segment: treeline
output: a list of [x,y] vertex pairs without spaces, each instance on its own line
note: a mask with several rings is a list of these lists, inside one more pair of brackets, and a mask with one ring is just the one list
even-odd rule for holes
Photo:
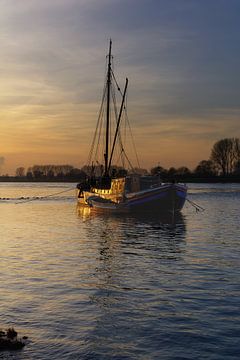
[[190,170],[186,167],[181,167],[177,169],[172,167],[169,169],[165,169],[160,166],[151,169],[151,173],[154,174],[160,173],[163,180],[169,180],[173,179],[177,180],[194,181],[194,180],[201,181],[240,181],[240,140],[237,138],[226,138],[218,141],[213,145],[210,155],[209,159],[205,160],[201,160],[193,171]]
[[26,171],[24,167],[18,167],[16,170],[16,174],[15,178],[28,180],[29,181],[67,181],[65,180],[72,181],[77,181],[86,177],[86,173],[81,169],[76,168],[71,165],[56,165],[50,164],[48,165],[35,165],[27,169]]
[[[125,176],[130,173],[137,173],[141,175],[160,175],[163,181],[174,181],[172,180],[189,182],[194,181],[236,181],[240,182],[240,140],[237,138],[226,138],[220,140],[213,145],[209,159],[200,161],[194,170],[190,170],[189,168],[184,166],[177,168],[171,167],[167,169],[159,165],[154,167],[150,170],[136,168],[131,170],[130,171],[118,166],[112,166],[111,171],[113,176],[118,177]],[[13,180],[14,181],[70,181],[77,182],[83,180],[93,172],[93,168],[90,166],[85,166],[80,169],[72,166],[73,165],[35,165],[26,169],[23,167],[17,167],[15,177],[1,176],[0,180],[5,181]],[[103,174],[103,165],[97,165],[94,169],[94,175],[99,176]]]

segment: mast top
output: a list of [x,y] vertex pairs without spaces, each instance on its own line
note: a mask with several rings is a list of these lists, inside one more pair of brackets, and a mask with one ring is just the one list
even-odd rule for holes
[[108,65],[111,66],[111,61],[112,53],[111,55],[112,49],[112,41],[110,37],[109,44],[109,51],[107,56],[109,61],[108,60]]

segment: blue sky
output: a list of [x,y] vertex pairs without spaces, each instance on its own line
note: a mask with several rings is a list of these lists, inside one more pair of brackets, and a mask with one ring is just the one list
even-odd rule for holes
[[240,85],[239,67],[240,49],[240,1],[236,0],[77,0],[41,0],[0,0],[0,37],[1,45],[0,68],[1,77],[0,96],[0,129],[3,140],[0,146],[0,156],[5,159],[1,172],[13,172],[16,167],[22,165],[26,167],[36,163],[69,163],[81,167],[86,159],[96,120],[103,82],[105,59],[109,38],[113,39],[113,50],[116,72],[122,86],[126,75],[129,79],[129,113],[142,166],[148,168],[158,163],[166,167],[183,165],[194,168],[200,160],[207,159],[214,142],[225,137],[240,136],[239,125],[240,105],[239,101]]

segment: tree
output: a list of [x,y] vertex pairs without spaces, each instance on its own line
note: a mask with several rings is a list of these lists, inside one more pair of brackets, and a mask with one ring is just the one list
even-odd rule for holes
[[177,169],[173,167],[170,167],[168,171],[168,175],[170,178],[174,178],[175,177],[177,173]]
[[215,165],[213,161],[211,160],[203,160],[201,161],[200,161],[196,168],[195,167],[194,173],[198,175],[199,176],[207,177],[210,176],[216,176],[217,174],[217,170]]
[[129,170],[129,174],[133,174],[131,173],[135,174],[142,175],[147,175],[148,173],[147,169],[135,167],[136,168],[131,168],[133,169]]
[[26,175],[26,176],[28,180],[32,180],[33,178],[33,174],[31,168],[28,168]]
[[221,171],[223,175],[227,175],[233,173],[235,169],[237,163],[240,159],[240,140],[237,138],[226,138],[220,140],[215,143],[212,149],[210,158]]
[[78,181],[83,180],[87,179],[86,178],[86,173],[81,170],[82,169],[77,168],[74,168],[67,174],[67,178]]
[[24,177],[25,175],[25,168],[23,167],[18,167],[16,170],[16,177]]
[[166,172],[166,168],[165,170],[162,166],[158,165],[158,166],[151,168],[150,172],[152,176],[153,175],[161,175],[161,174]]
[[235,167],[234,174],[240,175],[240,160],[236,163]]
[[176,175],[183,176],[187,176],[191,175],[191,172],[187,167],[183,166],[179,168],[176,170]]

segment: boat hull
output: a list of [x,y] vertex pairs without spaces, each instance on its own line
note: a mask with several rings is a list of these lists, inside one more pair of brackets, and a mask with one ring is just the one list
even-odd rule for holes
[[167,184],[155,189],[154,189],[143,194],[136,194],[136,196],[132,196],[128,201],[127,205],[131,211],[155,211],[161,213],[166,213],[179,212],[183,207],[186,199],[187,189],[185,185],[171,184]]
[[123,200],[117,203],[113,201],[104,199],[94,193],[89,192],[85,193],[83,197],[79,199],[79,203],[84,206],[88,206],[96,210],[102,211],[119,212],[143,212],[166,213],[171,213],[180,212],[184,205],[186,199],[187,189],[186,185],[178,184],[163,184],[163,185],[150,189],[133,193],[129,193],[124,196]]

